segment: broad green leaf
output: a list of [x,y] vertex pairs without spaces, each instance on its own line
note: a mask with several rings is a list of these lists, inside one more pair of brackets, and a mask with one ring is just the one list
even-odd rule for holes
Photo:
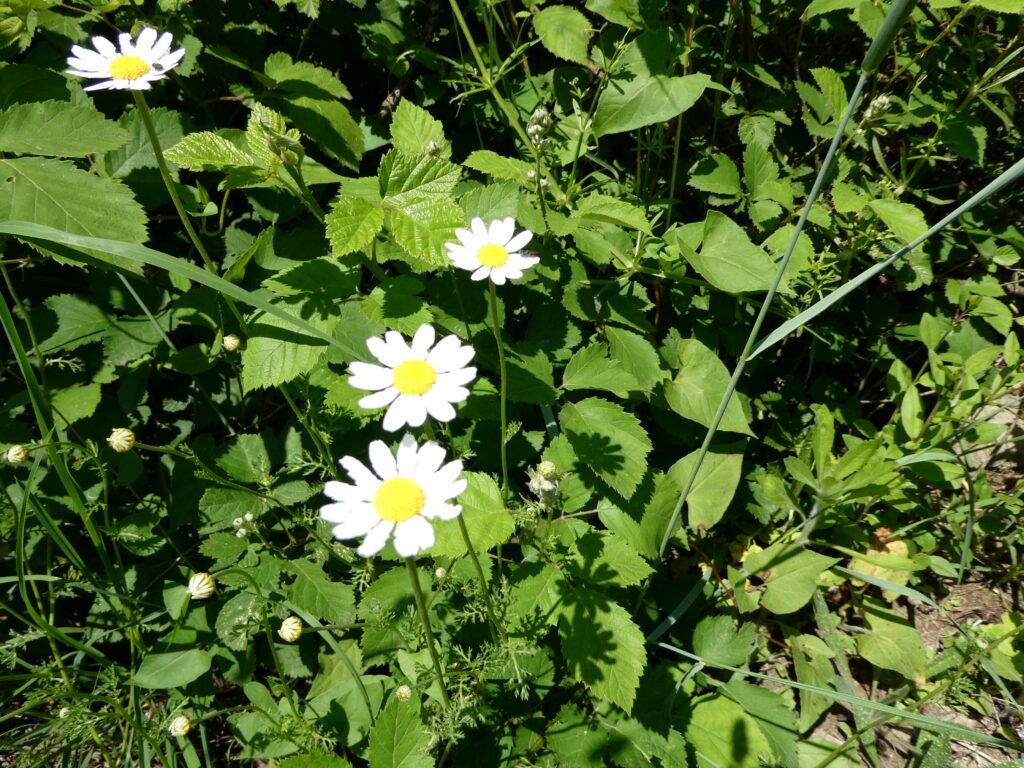
[[370,733],[368,755],[370,768],[432,768],[434,762],[429,753],[431,734],[421,721],[419,700],[415,697],[405,702],[400,701],[397,696],[392,695],[378,717]]
[[626,397],[629,391],[639,389],[639,385],[634,377],[617,361],[608,359],[606,344],[594,343],[577,351],[570,360],[563,373],[562,387],[567,390],[578,390],[593,389],[609,391],[621,397]]
[[212,660],[210,654],[204,650],[194,648],[183,651],[164,653],[148,653],[143,659],[132,680],[134,684],[146,689],[164,689],[184,686],[199,678],[210,670]]
[[633,376],[644,391],[649,392],[661,381],[666,378],[666,373],[662,370],[659,356],[650,341],[637,333],[614,326],[609,325],[603,330],[609,345],[611,359],[621,364],[625,370]]
[[734,625],[734,620],[729,616],[707,616],[698,622],[693,634],[693,649],[706,663],[740,667],[745,664],[754,650],[756,627],[755,623],[744,623],[738,631]]
[[556,609],[561,600],[559,584],[567,578],[559,569],[545,563],[526,563],[513,573],[509,590],[510,599],[508,617],[511,629],[515,632],[522,632],[531,627],[545,627],[556,624],[559,618],[559,613]]
[[[943,125],[939,135],[941,141],[960,156],[983,165],[987,139],[987,130],[980,119],[970,114],[959,113],[953,115]],[[1020,2],[1022,9],[1024,9],[1024,2]]]
[[4,152],[62,157],[82,157],[115,149],[125,144],[129,137],[126,131],[94,110],[57,101],[45,101],[36,103],[15,105],[0,114],[0,147]]
[[277,88],[305,92],[320,98],[347,99],[351,96],[347,88],[328,70],[304,61],[295,62],[284,52],[274,52],[267,57],[264,63],[264,72]]
[[[117,178],[124,178],[136,170],[144,168],[157,168],[156,157],[143,122],[136,109],[124,113],[117,123],[127,132],[127,142],[115,150],[107,152],[102,159],[107,175]],[[182,116],[179,112],[164,108],[156,107],[149,110],[161,147],[171,147],[183,139]]]
[[[425,154],[429,154],[447,159],[450,155],[451,148],[445,137],[442,123],[409,99],[402,99],[393,114],[391,128],[392,142],[394,147],[405,156],[414,157]],[[437,147],[436,151],[429,151],[433,145]]]
[[832,120],[838,120],[847,107],[848,99],[844,85],[839,74],[829,67],[811,68],[811,74],[828,103],[831,109],[831,116]]
[[910,204],[894,200],[873,200],[868,203],[868,207],[874,212],[897,237],[909,243],[927,231],[928,227],[923,214],[918,208]]
[[568,703],[562,706],[545,736],[545,746],[553,752],[559,766],[577,766],[592,765],[593,756],[602,754],[609,735],[606,727],[574,704]]
[[420,295],[425,288],[422,282],[410,276],[400,276],[387,280],[374,288],[372,292],[359,303],[360,308],[366,317],[376,323],[410,336],[414,335],[421,325],[431,323],[433,318],[426,302]]
[[223,604],[218,611],[215,628],[218,637],[230,650],[241,651],[248,646],[253,635],[261,630],[262,601],[250,592],[240,592]]
[[700,161],[691,169],[687,185],[696,189],[718,195],[733,197],[738,197],[741,192],[739,171],[734,161],[723,153],[716,153],[711,156]]
[[[743,454],[709,452],[705,456],[686,500],[688,525],[691,530],[706,530],[718,523],[728,508],[738,486],[742,471]],[[700,451],[694,451],[673,464],[668,473],[682,489],[695,463]]]
[[578,204],[574,216],[584,220],[594,220],[621,226],[651,234],[651,229],[644,213],[640,208],[614,197],[594,193],[582,198]]
[[626,610],[603,594],[579,586],[563,595],[559,625],[562,650],[568,674],[574,679],[584,682],[596,698],[612,702],[627,712],[631,709],[646,662],[646,654],[643,635]]
[[[50,100],[67,101],[69,97],[66,77],[59,72],[49,69],[43,69],[27,64],[14,64],[6,63],[0,70],[0,109],[5,109],[13,104],[36,102]],[[0,50],[3,46],[1,32],[0,34]]]
[[401,207],[407,198],[450,193],[458,182],[460,175],[460,168],[443,157],[430,155],[408,156],[396,149],[388,152],[381,161],[378,171],[378,176],[383,204],[387,207]]
[[370,244],[383,227],[384,221],[384,211],[380,206],[359,198],[341,195],[335,202],[325,220],[327,234],[333,254],[338,257],[360,250]]
[[47,354],[63,350],[69,351],[89,343],[102,340],[112,322],[102,310],[94,304],[74,294],[63,294],[49,297],[43,303],[57,315],[57,327],[54,333],[40,344],[40,351]]
[[578,458],[577,470],[595,474],[609,486],[627,499],[636,488],[647,469],[647,455],[652,447],[650,439],[635,416],[628,413],[620,406],[598,398],[589,398],[577,403],[569,403],[562,408],[559,418],[561,426]]
[[693,699],[684,737],[697,753],[696,768],[758,768],[774,758],[772,746],[759,728],[756,720],[745,712],[740,705],[721,694],[713,693]]
[[637,28],[643,28],[643,19],[639,9],[639,0],[587,0],[586,5],[587,10],[599,15],[615,24],[626,27]]
[[660,555],[660,546],[681,491],[680,486],[671,476],[655,473],[653,494],[648,498],[638,498],[636,493],[622,509],[607,499],[600,500],[598,507],[600,519],[605,526],[626,541],[638,552],[650,560],[657,560]]
[[[64,233],[117,240],[132,244],[142,243],[146,238],[146,215],[127,187],[115,180],[94,175],[78,169],[69,162],[43,158],[25,157],[0,160],[0,221],[14,225],[18,221],[41,225]],[[117,266],[135,272],[141,272],[141,267],[136,263],[114,256]]]
[[166,158],[183,167],[195,171],[223,170],[238,167],[258,166],[257,160],[238,147],[228,139],[213,132],[205,131],[188,134],[177,143],[165,151]]
[[557,528],[558,535],[569,547],[563,561],[565,571],[571,582],[584,580],[598,586],[633,586],[651,574],[652,570],[648,563],[620,537],[610,532],[600,531],[581,521],[574,520]]
[[331,580],[320,566],[302,558],[288,561],[288,569],[298,576],[286,590],[289,600],[302,610],[329,624],[341,624],[352,622],[355,618],[354,588],[349,584]]
[[547,405],[554,403],[557,396],[553,380],[553,367],[550,357],[546,352],[538,350],[528,354],[515,352],[507,356],[507,370],[509,399],[513,401]]
[[[792,657],[797,680],[801,683],[819,688],[827,691],[831,689],[831,681],[835,674],[835,669],[831,660],[835,655],[822,640],[814,635],[801,634],[787,638],[792,652]],[[799,689],[800,713],[798,725],[799,732],[804,732],[814,724],[820,716],[834,704],[834,700],[825,694],[806,689]]]
[[745,562],[746,570],[762,579],[765,589],[762,599],[763,607],[775,614],[789,614],[804,606],[812,597],[820,574],[837,562],[839,558],[830,558],[784,541],[779,541],[763,551],[750,554]]
[[531,164],[525,161],[513,158],[504,157],[490,150],[478,150],[471,153],[462,164],[466,167],[475,170],[495,178],[517,182],[523,185],[529,185],[528,173],[533,169]]
[[386,200],[383,206],[389,209],[388,225],[396,243],[411,256],[422,261],[430,268],[437,268],[450,264],[444,244],[455,240],[454,230],[465,225],[464,213],[461,208],[448,196],[436,195],[403,194],[400,206]]
[[712,81],[706,74],[695,74],[678,77],[659,75],[630,74],[626,76],[612,77],[599,99],[593,123],[595,137],[628,131],[665,121],[677,116],[691,107]]
[[710,211],[705,222],[701,249],[697,253],[682,240],[678,229],[672,231],[670,235],[684,257],[698,273],[717,289],[733,294],[768,290],[776,271],[775,264],[763,249],[751,241],[744,230],[727,216],[716,211]]
[[200,535],[219,529],[230,528],[232,520],[250,513],[257,517],[265,512],[266,507],[259,497],[248,492],[232,488],[212,487],[204,492],[198,504],[200,517],[204,524],[199,531]]
[[548,5],[533,15],[533,24],[543,46],[559,58],[579,64],[585,64],[589,61],[588,52],[589,40],[592,32],[590,24],[585,16],[579,11],[567,6],[559,5]]
[[869,632],[857,635],[857,647],[860,654],[875,667],[896,671],[919,686],[924,683],[928,654],[922,643],[920,633],[907,619],[871,598],[864,602],[864,618]]
[[[665,398],[670,408],[677,413],[706,427],[710,426],[731,378],[726,367],[713,352],[696,339],[681,340],[676,347],[680,366],[679,372],[673,380],[665,385]],[[720,425],[720,429],[752,435],[738,398],[733,393]]]
[[[467,488],[456,501],[462,506],[462,518],[469,532],[471,541],[478,552],[485,552],[507,541],[515,529],[513,518],[506,510],[497,484],[491,477],[482,473],[464,472],[462,477],[467,480]],[[430,550],[431,555],[454,557],[460,557],[468,552],[457,520],[434,521],[435,543]]]
[[787,768],[797,768],[798,761],[797,748],[799,739],[793,714],[780,694],[769,689],[740,680],[733,680],[722,687],[722,692],[743,707],[745,711],[757,724],[760,731],[771,746],[778,764]]
[[[293,330],[290,323],[273,316],[266,316],[249,325],[249,334],[242,355],[242,385],[245,391],[276,386],[292,380],[298,376],[311,371],[325,354],[328,345],[320,339]],[[309,322],[323,333],[329,334],[338,323],[337,316],[311,316]]]
[[269,485],[271,478],[271,460],[264,438],[258,434],[240,434],[230,438],[220,448],[215,460],[218,467],[232,479],[239,482],[265,485]]
[[91,382],[87,383],[75,384],[58,390],[51,394],[51,408],[66,426],[93,415],[100,402],[101,398],[101,386],[99,382]]

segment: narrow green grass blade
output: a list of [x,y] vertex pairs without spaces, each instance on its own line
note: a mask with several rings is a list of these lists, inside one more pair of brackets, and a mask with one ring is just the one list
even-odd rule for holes
[[104,260],[102,254],[119,257],[158,268],[208,287],[290,323],[294,328],[343,351],[342,345],[330,335],[261,297],[188,262],[140,245],[67,233],[50,227],[23,221],[0,222],[0,232],[12,235],[24,240],[42,245],[76,261],[105,268],[116,266],[113,259]]
[[1007,186],[1024,177],[1024,157],[1017,163],[915,240],[897,251],[883,261],[871,267],[797,316],[785,322],[759,342],[746,359],[751,360],[799,328],[808,323],[862,285],[886,269],[900,257],[911,251],[943,229],[948,225]]

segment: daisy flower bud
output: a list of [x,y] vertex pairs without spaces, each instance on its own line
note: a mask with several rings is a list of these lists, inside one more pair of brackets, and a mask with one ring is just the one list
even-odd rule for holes
[[87,91],[113,89],[148,90],[151,83],[164,78],[168,72],[179,64],[185,53],[183,47],[170,52],[172,35],[166,31],[161,35],[154,29],[145,26],[133,43],[131,34],[123,33],[118,35],[119,50],[112,41],[98,35],[91,39],[93,50],[76,45],[71,46],[71,56],[67,57],[68,74],[88,79],[95,79],[101,81],[83,88]]
[[122,453],[130,451],[133,447],[135,443],[135,436],[131,429],[123,428],[115,428],[108,437],[107,441],[110,446],[115,452]]
[[412,557],[432,546],[434,541],[433,519],[451,520],[460,514],[461,506],[449,503],[466,489],[467,481],[461,478],[462,461],[453,461],[443,465],[446,455],[442,447],[430,440],[420,448],[413,437],[407,433],[400,442],[396,457],[381,440],[369,445],[369,457],[373,471],[351,456],[343,457],[339,462],[354,482],[328,481],[323,493],[334,502],[321,507],[320,518],[334,525],[333,536],[341,540],[363,536],[364,540],[356,551],[361,557],[369,557],[379,552],[393,535],[394,550],[402,557]]
[[193,574],[188,583],[187,589],[188,593],[192,599],[199,600],[205,599],[211,597],[215,591],[215,583],[210,574],[203,572]]
[[223,337],[221,346],[224,352],[231,353],[239,349],[241,342],[240,338],[234,334],[228,334]]
[[447,570],[442,567],[437,567],[434,573],[436,579],[440,581],[445,579],[447,576]]
[[410,701],[412,697],[412,690],[410,686],[406,685],[401,685],[396,690],[395,695],[398,700],[403,703]]
[[173,737],[180,737],[184,736],[190,731],[191,723],[188,717],[184,715],[179,715],[172,721],[168,727],[169,734]]
[[280,627],[278,628],[277,633],[282,640],[290,643],[295,642],[301,637],[303,630],[303,623],[297,616],[289,616],[283,620]]
[[480,281],[489,277],[496,285],[502,285],[508,280],[523,277],[523,270],[538,263],[540,258],[522,255],[521,249],[531,240],[533,233],[528,230],[515,234],[515,221],[511,218],[495,220],[486,226],[481,218],[473,218],[469,229],[455,229],[459,243],[445,243],[449,257],[455,266],[472,272],[471,279]]
[[386,431],[393,432],[404,426],[420,427],[429,415],[438,421],[445,422],[452,420],[457,413],[451,404],[464,401],[470,393],[465,387],[476,375],[476,367],[465,367],[475,354],[472,347],[461,345],[457,337],[451,334],[435,344],[435,332],[431,325],[421,325],[408,346],[400,333],[389,331],[381,338],[372,336],[365,344],[381,365],[353,361],[350,367],[351,376],[349,382],[353,387],[374,392],[359,401],[360,407],[371,409],[388,406],[382,425]]
[[28,460],[28,451],[26,446],[18,444],[10,447],[6,453],[6,457],[7,461],[13,464],[25,464]]

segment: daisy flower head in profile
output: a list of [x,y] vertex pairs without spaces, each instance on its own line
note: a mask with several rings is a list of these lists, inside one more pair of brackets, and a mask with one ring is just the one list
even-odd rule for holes
[[456,417],[452,403],[463,402],[470,393],[465,387],[476,375],[476,367],[465,367],[475,354],[472,347],[462,345],[456,336],[450,334],[435,344],[435,330],[425,323],[418,328],[409,345],[398,332],[389,331],[382,337],[370,337],[366,342],[368,349],[381,364],[354,362],[350,364],[350,383],[353,387],[373,392],[359,400],[360,407],[372,409],[388,406],[382,425],[386,431],[393,432],[405,425],[417,428],[424,423],[428,414],[437,421],[446,422]]
[[459,243],[445,243],[449,257],[455,266],[472,272],[471,279],[476,280],[491,279],[494,284],[501,285],[510,280],[523,277],[523,270],[540,262],[538,257],[522,255],[521,249],[531,240],[533,233],[527,230],[515,234],[515,221],[511,218],[493,220],[488,227],[481,218],[474,218],[470,224],[470,229],[456,229],[455,233]]
[[109,89],[149,90],[150,83],[164,78],[169,70],[178,65],[185,53],[185,49],[181,48],[171,51],[172,34],[166,31],[160,36],[154,28],[144,27],[134,42],[128,33],[119,33],[118,40],[120,49],[105,37],[95,36],[91,38],[94,51],[74,44],[67,60],[69,74],[88,79],[101,80],[84,88],[85,91]]
[[407,433],[401,440],[395,456],[382,441],[373,441],[369,447],[370,469],[354,457],[346,456],[339,461],[354,483],[327,481],[324,494],[334,502],[320,508],[320,518],[334,525],[333,536],[340,540],[365,537],[357,549],[359,556],[369,557],[379,552],[393,535],[394,550],[402,557],[412,557],[432,546],[435,539],[431,520],[452,520],[461,513],[461,505],[448,503],[465,491],[468,481],[460,478],[463,463],[457,460],[445,464],[446,451],[434,441],[428,441],[421,446]]

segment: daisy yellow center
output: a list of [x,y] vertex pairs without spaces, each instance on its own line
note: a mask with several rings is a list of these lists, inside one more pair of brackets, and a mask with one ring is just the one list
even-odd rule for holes
[[433,385],[436,379],[436,370],[426,361],[413,359],[404,361],[394,368],[393,379],[394,385],[402,395],[421,395],[427,392]]
[[139,57],[131,55],[122,55],[110,62],[109,67],[110,74],[113,79],[122,80],[133,80],[137,79],[150,71],[150,65],[145,61]]
[[502,246],[495,244],[487,244],[480,247],[477,252],[476,257],[478,261],[482,266],[489,267],[499,267],[505,264],[509,257],[508,251]]
[[398,477],[384,481],[374,496],[373,505],[377,514],[382,520],[394,523],[399,523],[407,520],[419,513],[423,507],[425,500],[425,494],[419,485],[411,479]]

